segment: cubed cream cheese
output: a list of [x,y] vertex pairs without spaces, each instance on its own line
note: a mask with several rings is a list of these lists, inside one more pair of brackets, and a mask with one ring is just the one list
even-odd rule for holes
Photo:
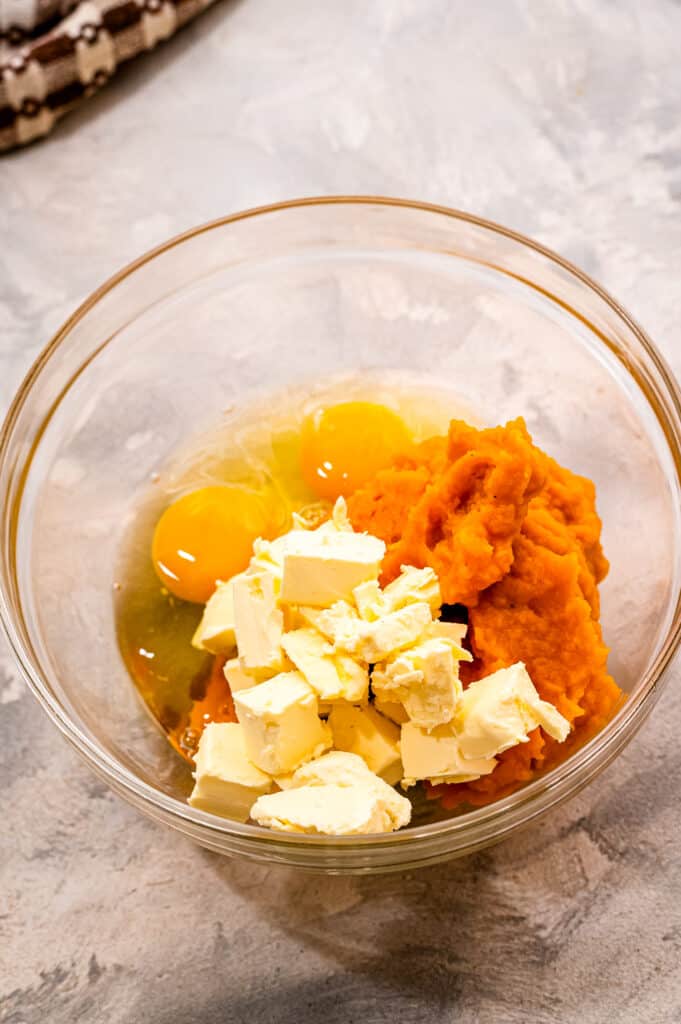
[[385,615],[373,622],[358,621],[354,635],[339,634],[336,646],[341,647],[351,654],[371,664],[383,661],[395,652],[415,644],[431,621],[431,610],[426,602],[408,605],[403,608]]
[[385,553],[385,544],[377,538],[366,534],[344,532],[336,530],[323,533],[321,527],[315,531],[295,531],[289,535],[290,541],[284,555],[281,600],[286,603],[319,607],[327,607],[339,600],[351,599],[353,589],[364,581],[378,578],[380,565]]
[[333,734],[333,745],[337,750],[355,753],[365,761],[370,770],[392,786],[403,776],[399,745],[400,731],[395,724],[381,715],[370,706],[360,707],[345,703],[338,703],[333,706],[328,720]]
[[243,822],[247,820],[254,800],[272,789],[272,782],[269,776],[254,765],[248,758],[243,730],[238,723],[209,723],[202,733],[196,758],[195,785],[189,800],[191,806],[211,813]]
[[233,580],[234,616],[235,630],[239,654],[243,667],[247,672],[269,674],[283,669],[283,655],[281,644],[284,627],[284,617],[277,600],[278,581],[271,572],[259,571],[240,575]]
[[409,717],[402,703],[390,700],[384,700],[378,695],[376,695],[373,704],[375,710],[396,724],[401,725],[408,721]]
[[334,784],[348,786],[374,780],[382,786],[388,785],[370,770],[363,758],[354,753],[337,750],[331,750],[320,757],[303,765],[294,772],[291,777],[291,786]]
[[349,752],[333,750],[296,770],[291,777],[291,784],[293,788],[305,785],[317,786],[330,784],[349,787],[360,786],[373,789],[381,798],[396,820],[400,819],[405,813],[409,815],[410,811],[403,802],[404,798],[391,786],[369,769],[365,761],[357,755]]
[[195,648],[208,651],[217,655],[229,655],[235,652],[236,646],[233,593],[233,583],[237,576],[225,582],[218,582],[214,592],[207,602],[200,622],[192,638],[192,644]]
[[353,643],[356,636],[361,627],[359,617],[355,608],[346,601],[338,601],[326,609],[313,608],[308,606],[302,606],[298,607],[298,613],[304,622],[317,630],[338,649],[343,649],[345,645]]
[[340,682],[333,660],[334,648],[315,628],[303,627],[285,633],[282,639],[282,647],[297,670],[302,674],[321,700],[328,701],[340,698]]
[[377,581],[368,581],[355,588],[353,595],[357,609],[361,618],[366,621],[373,622],[392,612],[397,611],[410,604],[428,603],[433,613],[437,612],[441,605],[441,595],[438,577],[431,568],[417,568],[413,566],[402,566],[400,575],[382,590]]
[[369,675],[367,667],[344,655],[334,653],[334,648],[317,630],[310,628],[303,628],[283,634],[282,647],[291,661],[302,674],[317,693],[321,701],[326,702],[345,700],[355,703],[365,702],[368,698]]
[[391,832],[409,823],[412,808],[409,801],[390,790],[390,798],[373,788],[358,784],[350,786],[333,784],[319,785],[306,785],[258,798],[251,810],[251,817],[260,824],[279,831],[308,834],[339,835],[373,834]]
[[368,580],[353,589],[353,598],[359,615],[363,620],[371,622],[379,618],[389,610],[386,606],[378,580]]
[[399,576],[384,588],[382,596],[388,610],[395,611],[407,605],[424,601],[429,604],[433,612],[437,612],[440,608],[442,602],[439,581],[437,575],[431,567],[419,568],[403,565]]
[[428,730],[451,721],[462,691],[458,675],[458,664],[454,656],[451,643],[443,639],[428,638],[398,654],[388,661],[376,666],[372,675],[372,686],[376,695],[386,700],[396,700],[402,703],[410,720],[415,724]]
[[244,669],[239,658],[234,658],[227,661],[223,668],[223,672],[232,693],[257,685],[259,681],[256,677],[247,673]]
[[317,695],[299,672],[289,672],[280,674],[252,688],[239,691],[232,696],[239,721],[242,725],[249,758],[262,770],[276,776],[292,771],[304,762],[318,756],[332,745],[331,729],[319,718]]
[[367,703],[369,698],[369,673],[367,664],[358,661],[342,652],[335,654],[335,664],[341,681],[342,689],[341,699],[350,703],[363,705]]
[[290,534],[287,533],[272,541],[268,541],[261,538],[256,539],[253,546],[253,554],[246,573],[269,572],[279,580],[281,580],[284,551],[287,547]]
[[[447,639],[460,648],[467,633],[467,628],[466,624],[451,622],[445,622],[439,619],[432,622],[427,631],[428,635],[442,639]],[[462,648],[466,657],[460,657],[459,660],[473,661],[472,656]]]
[[553,705],[540,698],[523,663],[519,662],[508,668],[502,669],[469,685],[463,694],[455,719],[461,753],[467,758],[490,758],[515,745],[528,741],[530,732],[540,725],[551,737],[560,742],[565,740],[570,730],[570,724]]
[[453,728],[451,723],[439,726],[429,732],[410,722],[401,727],[401,751],[404,770],[403,787],[411,786],[420,780],[428,780],[435,784],[446,782],[467,782],[491,773],[496,766],[496,759],[465,759],[459,747],[459,738]]

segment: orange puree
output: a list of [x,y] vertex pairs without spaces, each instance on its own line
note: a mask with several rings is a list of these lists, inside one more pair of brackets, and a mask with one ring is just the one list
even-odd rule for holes
[[447,437],[428,440],[397,461],[349,499],[348,506],[353,527],[379,535],[387,544],[383,583],[397,576],[401,564],[430,565],[439,575],[444,602],[468,605],[470,642],[475,661],[461,667],[464,684],[523,660],[541,697],[551,702],[574,726],[567,743],[559,744],[537,728],[528,741],[500,754],[498,768],[490,775],[470,783],[435,787],[432,791],[448,808],[463,803],[482,805],[500,797],[555,764],[604,725],[621,699],[621,692],[606,670],[607,652],[600,633],[598,585],[609,569],[600,545],[601,523],[595,509],[595,490],[592,482],[563,468],[533,445],[523,421],[519,419],[504,426],[481,431],[453,420]]
[[452,421],[448,438],[432,438],[396,461],[393,467],[378,473],[371,485],[355,492],[348,504],[353,525],[380,537],[389,545],[384,564],[384,583],[398,574],[401,564],[431,565],[439,576],[444,602],[475,605],[482,590],[506,576],[513,559],[513,542],[523,522],[530,499],[540,491],[545,479],[544,459],[533,445],[522,420],[517,420],[505,426],[480,431],[460,421]]

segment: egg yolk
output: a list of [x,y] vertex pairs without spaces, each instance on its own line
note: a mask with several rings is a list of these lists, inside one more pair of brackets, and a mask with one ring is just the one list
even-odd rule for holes
[[361,401],[350,401],[319,409],[304,420],[301,436],[301,452],[302,474],[309,487],[320,497],[332,499],[348,495],[374,477],[376,472],[390,464],[398,454],[409,448],[410,436],[404,421],[394,412],[381,404]]
[[189,602],[205,603],[214,591],[217,581],[226,580],[246,568],[251,557],[254,539],[271,535],[272,514],[264,497],[234,486],[206,486],[184,495],[165,509],[156,526],[152,544],[152,558],[155,570],[164,586],[176,596]]

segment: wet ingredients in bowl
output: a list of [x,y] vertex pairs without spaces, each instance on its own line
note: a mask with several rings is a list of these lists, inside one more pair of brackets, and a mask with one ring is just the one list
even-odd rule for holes
[[560,466],[534,446],[522,420],[484,430],[451,415],[461,409],[437,392],[396,385],[372,396],[346,382],[334,391],[245,420],[179,460],[161,481],[163,493],[143,506],[125,550],[117,610],[120,647],[139,690],[176,749],[192,764],[195,782],[189,803],[211,813],[288,832],[334,835],[388,833],[409,824],[414,786],[449,808],[488,804],[554,766],[605,724],[622,698],[609,674],[598,618],[598,583],[606,573],[592,483]]

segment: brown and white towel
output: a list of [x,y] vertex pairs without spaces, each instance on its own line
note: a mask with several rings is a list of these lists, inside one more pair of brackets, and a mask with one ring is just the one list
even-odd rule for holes
[[152,49],[209,6],[214,0],[61,0],[0,0],[0,152],[28,143],[48,133],[56,121],[81,101],[104,86],[122,63]]

